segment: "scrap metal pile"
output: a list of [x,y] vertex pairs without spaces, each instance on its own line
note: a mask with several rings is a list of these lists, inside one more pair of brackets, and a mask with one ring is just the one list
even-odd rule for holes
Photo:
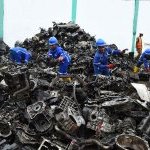
[[[138,80],[130,76],[131,69],[134,64],[133,60],[127,55],[116,57],[111,57],[110,60],[118,66],[112,72],[112,76],[108,77],[102,76],[93,77],[93,69],[92,62],[95,51],[95,38],[91,36],[83,30],[77,24],[67,23],[54,23],[52,28],[46,30],[41,28],[41,31],[33,37],[24,40],[20,46],[24,47],[31,51],[33,56],[31,62],[27,65],[14,65],[8,58],[8,53],[9,47],[5,44],[1,47],[0,72],[0,150],[120,150],[148,150],[150,142],[150,103],[141,100],[131,83]],[[72,58],[72,62],[70,68],[68,76],[57,76],[57,61],[47,58],[48,46],[48,39],[52,36],[56,36],[61,46],[68,51]],[[115,49],[116,45],[110,45]]]

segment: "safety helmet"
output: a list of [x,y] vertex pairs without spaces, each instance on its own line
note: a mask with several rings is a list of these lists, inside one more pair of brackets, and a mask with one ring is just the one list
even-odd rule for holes
[[57,41],[56,37],[50,37],[48,43],[49,41],[49,45],[54,45],[58,44],[58,39]]
[[106,46],[107,45],[105,41],[102,39],[98,39],[96,42],[96,46]]

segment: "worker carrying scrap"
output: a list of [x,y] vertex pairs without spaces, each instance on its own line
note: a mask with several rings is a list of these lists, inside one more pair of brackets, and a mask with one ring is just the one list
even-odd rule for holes
[[136,57],[137,61],[138,60],[142,53],[142,46],[143,48],[142,43],[142,39],[143,35],[144,34],[140,33],[136,40],[136,50],[138,54]]
[[133,73],[138,73],[139,71],[140,66],[143,64],[144,64],[144,69],[146,72],[150,72],[150,48],[147,49],[143,52],[136,65],[137,66],[135,66],[133,71],[135,72]]
[[115,67],[115,64],[108,63],[109,57],[111,55],[117,55],[125,53],[125,52],[127,49],[122,50],[124,51],[117,50],[119,49],[115,50],[114,50],[109,47],[108,46],[104,40],[102,39],[98,39],[96,42],[97,49],[95,54],[93,62],[94,72],[95,75],[104,75],[109,76],[111,73],[111,71],[109,71]]
[[15,46],[14,48],[10,48],[9,52],[10,52],[9,56],[11,61],[17,64],[28,64],[28,63],[31,59],[31,52],[30,52],[25,48],[20,47],[20,42],[18,41],[16,41]]
[[63,48],[59,46],[58,41],[56,37],[50,37],[48,43],[49,41],[49,46],[50,48],[48,52],[48,56],[51,58],[52,58],[56,59],[59,63],[59,66],[58,75],[66,75],[68,74],[67,70],[68,72],[68,68],[69,66],[71,61],[71,57],[69,55]]

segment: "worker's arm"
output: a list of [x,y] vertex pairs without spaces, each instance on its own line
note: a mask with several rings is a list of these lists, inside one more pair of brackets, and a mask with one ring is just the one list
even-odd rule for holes
[[24,59],[25,63],[28,63],[31,58],[31,53],[29,52],[28,51],[25,55],[25,61]]
[[62,62],[63,61],[65,57],[64,50],[61,48],[60,47],[57,51],[57,60],[58,62]]
[[146,69],[150,68],[149,67],[149,62],[146,58],[144,59],[143,60],[145,70]]
[[118,49],[115,49],[115,50],[109,47],[107,48],[106,49],[107,53],[110,55],[119,55],[125,53],[125,51],[128,49],[125,49],[122,51]]
[[93,64],[101,69],[107,69],[109,67],[106,65],[101,64],[101,60],[99,56],[96,54],[94,58],[94,60]]
[[137,63],[137,67],[139,68],[145,61],[146,64],[145,54],[143,53],[140,57]]

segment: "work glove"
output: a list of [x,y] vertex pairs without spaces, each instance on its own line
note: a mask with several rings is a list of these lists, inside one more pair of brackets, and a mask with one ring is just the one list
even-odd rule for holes
[[115,64],[110,64],[106,66],[110,69],[113,69],[115,66]]
[[64,58],[61,56],[58,58],[57,59],[58,63],[59,62],[63,61]]
[[135,66],[134,65],[133,71],[134,73],[138,73],[139,71],[139,67]]
[[150,72],[150,69],[149,68],[145,68],[144,71],[146,72]]

